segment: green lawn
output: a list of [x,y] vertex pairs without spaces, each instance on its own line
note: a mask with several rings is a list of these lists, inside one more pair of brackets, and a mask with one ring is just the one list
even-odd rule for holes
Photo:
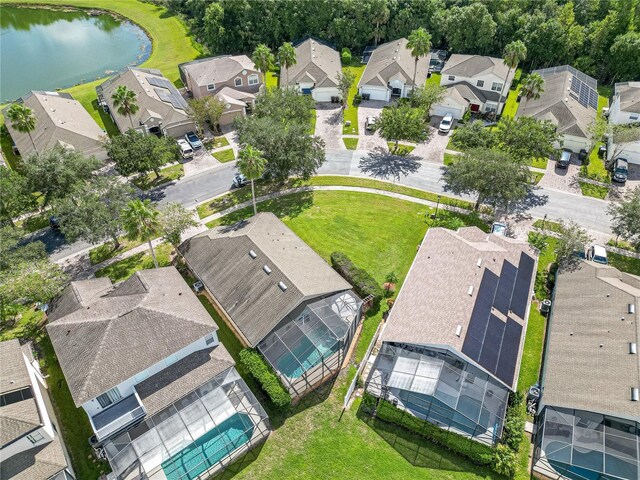
[[267,89],[271,89],[278,88],[278,78],[279,80],[278,74],[272,71],[268,71],[266,75],[265,81],[265,85]]
[[117,250],[114,250],[112,242],[107,242],[90,250],[89,257],[92,265],[98,264],[115,256],[130,250],[138,246],[143,242],[139,240],[134,240],[132,241],[128,240],[124,237],[120,237],[119,239],[121,247]]
[[532,159],[529,163],[530,166],[541,169],[546,169],[547,167],[548,159],[546,158],[535,158],[537,159]]
[[229,143],[225,136],[221,135],[221,136],[214,137],[213,141],[212,141],[207,144],[207,148],[210,149],[214,149],[229,146]]
[[316,126],[317,120],[317,113],[315,107],[313,110],[313,114],[310,118],[310,123],[308,133],[310,135],[314,135],[315,133]]
[[235,156],[234,152],[232,148],[231,148],[219,151],[212,154],[214,158],[220,162],[224,163],[233,161],[235,160]]
[[548,230],[560,234],[564,231],[561,223],[547,220],[537,219],[533,224],[534,227],[544,230]]
[[399,155],[406,155],[412,152],[415,148],[415,146],[408,145],[400,143],[399,142],[397,150],[395,147],[395,142],[387,142],[387,145],[390,152],[391,153]]
[[345,145],[345,147],[349,150],[356,150],[357,148],[359,139],[355,138],[343,137],[343,141]]
[[[13,142],[10,135],[8,131],[4,125],[4,118],[0,115],[2,124],[0,127],[0,147],[9,167],[14,170],[19,168],[20,157],[14,154],[12,148]],[[4,106],[0,106],[0,110],[5,107]]]
[[41,229],[49,226],[49,219],[51,215],[51,212],[44,212],[38,213],[23,220],[16,221],[15,226],[22,229],[25,233],[29,233],[34,232]]
[[605,199],[609,191],[609,188],[605,186],[595,185],[590,183],[579,181],[580,187],[583,195],[592,197],[600,199]]
[[605,143],[601,142],[598,142],[590,153],[589,158],[589,163],[581,167],[580,174],[588,178],[606,183],[610,183],[611,182],[609,174],[605,167],[603,159],[598,156],[598,149]]
[[521,88],[520,84],[515,90],[509,90],[507,98],[503,110],[502,117],[514,118],[519,106],[517,99]]
[[[178,64],[195,59],[200,55],[200,47],[191,39],[183,22],[176,16],[170,13],[164,8],[151,3],[128,0],[63,0],[59,1],[43,0],[20,0],[21,4],[56,5],[64,5],[81,8],[110,10],[131,20],[145,30],[151,39],[153,44],[152,52],[148,60],[143,63],[141,67],[159,69],[170,81],[175,82],[179,80]],[[104,80],[99,80],[70,88],[65,90],[72,94],[88,111],[101,127],[112,133],[115,127],[106,114],[97,106],[95,90],[95,86],[99,84]],[[0,3],[12,3],[8,0],[0,0]]]
[[[147,251],[145,251],[119,261],[112,264],[99,270],[95,274],[96,277],[109,277],[115,283],[125,280],[139,270],[154,268],[153,260],[151,254]],[[170,264],[170,255],[172,251],[172,247],[168,244],[164,243],[154,247],[154,249],[159,266],[166,266]]]
[[132,183],[142,190],[148,190],[150,189],[171,181],[178,180],[184,176],[184,168],[182,164],[178,164],[164,168],[160,170],[161,175],[158,177],[155,172],[151,172],[144,176],[134,179]]
[[611,252],[608,252],[607,255],[609,264],[618,269],[622,271],[636,275],[640,275],[640,259],[625,256]]
[[448,166],[453,164],[456,160],[457,155],[449,153],[444,153],[444,165]]
[[[349,90],[346,104],[347,108],[344,110],[343,125],[343,134],[352,134],[359,135],[357,107],[353,105],[353,100],[358,91],[358,84],[363,73],[366,65],[360,65],[356,66],[346,66],[342,68],[343,72],[350,71],[356,76],[351,87]],[[347,121],[351,122],[350,126],[346,126]]]
[[441,74],[439,73],[432,73],[430,77],[425,81],[425,86],[428,85],[432,84],[438,86],[440,85],[441,78]]
[[598,113],[602,112],[602,108],[609,106],[609,99],[612,95],[612,87],[605,85],[598,85],[597,89],[599,94],[598,101]]
[[532,171],[531,174],[531,182],[533,185],[537,185],[540,181],[544,175],[543,173],[535,171]]

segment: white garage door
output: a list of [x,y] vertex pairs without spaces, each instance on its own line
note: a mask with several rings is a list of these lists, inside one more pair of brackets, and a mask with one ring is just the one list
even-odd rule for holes
[[377,89],[365,87],[361,87],[361,95],[366,94],[370,95],[370,100],[384,101],[388,101],[388,89]]
[[437,105],[432,108],[432,115],[437,116],[443,116],[448,113],[452,114],[455,119],[461,119],[463,115],[462,109],[458,109],[448,106]]
[[330,102],[332,96],[339,96],[334,90],[326,89],[314,89],[312,93],[313,99],[317,102]]

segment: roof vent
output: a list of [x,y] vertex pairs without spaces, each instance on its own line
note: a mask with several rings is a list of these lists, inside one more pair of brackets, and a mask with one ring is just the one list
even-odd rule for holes
[[461,335],[462,326],[461,325],[457,325],[456,332],[456,336],[458,337],[462,336]]
[[478,258],[477,265],[478,268],[480,268],[482,263],[482,258]]
[[287,286],[281,281],[278,283],[278,287],[283,291],[286,291],[287,290]]
[[634,314],[635,312],[635,304],[631,303],[629,304],[628,305],[628,314]]
[[251,258],[255,259],[257,256],[256,252],[252,250],[251,251],[250,249],[249,254],[251,257]]
[[266,265],[265,266],[264,264],[263,269],[267,274],[271,274],[272,270]]
[[638,388],[636,387],[632,387],[631,390],[631,400],[634,401],[639,401],[640,397],[640,393]]
[[629,345],[629,353],[632,354],[637,354],[637,344],[633,342],[630,342]]
[[473,293],[474,288],[473,285],[470,285],[468,290],[468,294],[470,297]]

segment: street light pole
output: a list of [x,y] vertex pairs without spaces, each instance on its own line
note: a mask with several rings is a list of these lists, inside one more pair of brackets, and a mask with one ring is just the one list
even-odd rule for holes
[[437,220],[437,216],[439,207],[440,199],[441,201],[441,195],[437,195],[437,202],[436,209],[435,213],[431,215],[431,218],[435,220]]

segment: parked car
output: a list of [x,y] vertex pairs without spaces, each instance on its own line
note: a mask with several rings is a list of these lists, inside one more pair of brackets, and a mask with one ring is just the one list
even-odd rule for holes
[[585,149],[581,149],[579,153],[578,158],[581,163],[587,158],[588,154],[587,150]]
[[606,156],[607,150],[607,146],[603,145],[601,145],[598,150],[598,156],[601,158],[605,158]]
[[593,262],[604,264],[608,264],[607,253],[606,249],[600,245],[594,244],[588,248],[586,256],[588,260],[595,261]]
[[429,69],[427,70],[431,73],[439,73],[443,70],[445,63],[444,61],[438,58],[434,58],[432,57],[429,64]]
[[187,141],[182,139],[178,139],[177,142],[180,149],[180,153],[183,159],[191,158],[194,156],[194,152],[191,146]]
[[232,183],[232,188],[240,188],[246,185],[247,181],[244,175],[237,173],[234,177]]
[[49,219],[49,225],[52,230],[58,231],[60,228],[59,222],[55,216],[51,216]]
[[505,223],[495,222],[492,225],[491,229],[491,233],[502,236],[506,236],[507,231],[508,227]]
[[366,117],[365,125],[365,129],[368,131],[372,131],[376,129],[375,128],[376,117],[372,116],[367,116],[369,117]]
[[567,149],[563,149],[561,153],[561,155],[557,162],[557,168],[566,169],[567,169],[570,163],[571,159],[572,152],[571,151]]
[[452,114],[448,113],[442,118],[438,128],[439,132],[446,133],[450,132],[453,122],[453,118]]
[[203,146],[202,142],[197,135],[193,132],[188,132],[185,136],[185,140],[189,143],[194,150],[196,150],[202,148]]
[[628,178],[628,161],[623,158],[616,158],[612,164],[612,179],[617,182],[625,184]]

